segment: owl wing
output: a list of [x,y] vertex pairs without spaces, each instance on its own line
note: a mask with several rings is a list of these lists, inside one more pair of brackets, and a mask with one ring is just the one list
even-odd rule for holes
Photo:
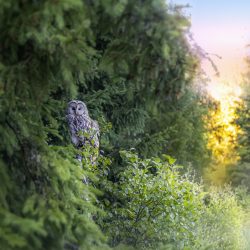
[[[74,133],[70,133],[75,136],[72,136],[72,138],[73,139],[73,137],[78,140],[78,146],[80,146],[84,145],[86,141],[89,141],[93,146],[98,148],[99,146],[99,138],[98,138],[100,134],[98,122],[91,119],[92,118],[86,117],[81,117],[81,119],[76,119],[71,123],[70,128],[72,125],[71,131]],[[86,136],[85,132],[89,134],[89,136]],[[77,144],[73,142],[73,140],[71,141],[75,144]]]
[[78,146],[79,142],[79,139],[77,135],[77,130],[76,126],[74,122],[74,116],[70,114],[69,113],[66,117],[70,130],[71,138],[72,143],[76,146]]
[[90,121],[87,117],[81,117],[80,119],[76,119],[76,133],[78,137],[80,142],[84,145],[84,144],[87,139],[85,135],[86,131],[88,133],[90,129],[91,122]]

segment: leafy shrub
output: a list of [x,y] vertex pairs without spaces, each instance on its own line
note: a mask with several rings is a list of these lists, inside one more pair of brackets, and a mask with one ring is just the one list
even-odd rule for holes
[[178,166],[173,165],[174,159],[166,155],[164,161],[159,158],[141,159],[133,152],[122,151],[121,156],[127,165],[124,171],[119,174],[119,181],[113,184],[112,197],[116,199],[111,204],[106,201],[106,209],[108,214],[102,224],[103,229],[109,236],[111,245],[115,246],[120,244],[133,246],[137,249],[159,249],[163,246],[163,249],[202,249],[242,249],[243,244],[242,231],[242,225],[243,213],[241,208],[237,203],[235,195],[229,190],[221,191],[213,189],[213,188],[206,193],[202,185],[194,182],[189,175],[181,176],[178,171]]
[[243,233],[244,216],[244,212],[243,208],[239,204],[236,196],[232,190],[228,187],[223,188],[211,187],[208,191],[209,194],[205,197],[205,205],[202,210],[200,214],[200,219],[197,225],[197,236],[198,240],[196,243],[196,249],[230,249],[234,250],[239,249],[245,249],[245,241]]

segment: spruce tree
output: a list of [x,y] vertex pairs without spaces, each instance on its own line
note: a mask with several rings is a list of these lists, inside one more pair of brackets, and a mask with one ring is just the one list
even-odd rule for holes
[[92,28],[96,38],[96,48],[98,55],[96,59],[97,67],[96,73],[83,77],[79,76],[80,90],[79,94],[80,98],[86,100],[96,117],[103,117],[103,121],[112,123],[112,129],[103,138],[102,146],[115,157],[120,149],[136,148],[142,156],[149,157],[157,154],[168,153],[176,157],[183,164],[191,163],[195,168],[201,168],[207,163],[208,155],[204,134],[205,128],[202,118],[206,112],[207,106],[202,104],[199,94],[194,90],[193,81],[198,68],[199,60],[188,43],[186,36],[190,24],[178,8],[167,4],[163,1],[131,1],[112,1],[99,5],[97,0],[94,4],[98,10],[98,17]]
[[[67,101],[77,93],[77,81],[76,72],[86,73],[92,71],[94,66],[91,59],[95,55],[93,33],[90,26],[90,20],[92,13],[92,7],[83,1],[31,1],[0,1],[0,73],[1,141],[0,152],[1,156],[0,179],[1,186],[0,201],[0,243],[1,249],[73,249],[76,245],[84,249],[104,248],[102,234],[91,217],[98,209],[92,204],[95,200],[94,192],[81,182],[84,172],[75,161],[73,150],[62,145],[69,145],[64,127],[64,111]],[[64,130],[64,135],[58,132]]]

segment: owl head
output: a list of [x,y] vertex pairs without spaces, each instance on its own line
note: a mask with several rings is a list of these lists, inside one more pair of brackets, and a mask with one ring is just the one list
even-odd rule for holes
[[87,107],[84,102],[77,100],[73,100],[69,102],[68,105],[67,111],[67,115],[80,116],[89,116]]

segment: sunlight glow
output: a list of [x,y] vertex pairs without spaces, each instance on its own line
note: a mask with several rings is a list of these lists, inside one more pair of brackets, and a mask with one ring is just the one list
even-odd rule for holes
[[237,145],[237,138],[241,131],[240,127],[237,125],[236,121],[238,118],[236,111],[239,106],[242,105],[241,97],[242,91],[238,85],[233,87],[225,84],[219,84],[211,83],[208,87],[208,91],[213,98],[219,103],[216,109],[212,109],[207,119],[207,126],[209,131],[207,135],[208,141],[208,147],[211,151],[213,160],[211,164],[207,170],[206,177],[215,184],[219,185],[223,185],[225,183],[227,175],[227,168],[228,166],[236,164],[239,159],[238,153],[236,149]]
[[216,100],[221,102],[222,103],[226,101],[227,102],[231,100],[234,101],[239,100],[241,95],[242,95],[242,91],[241,87],[237,85],[231,86],[227,85],[227,84],[211,82],[210,84],[209,82],[207,89],[209,94]]

